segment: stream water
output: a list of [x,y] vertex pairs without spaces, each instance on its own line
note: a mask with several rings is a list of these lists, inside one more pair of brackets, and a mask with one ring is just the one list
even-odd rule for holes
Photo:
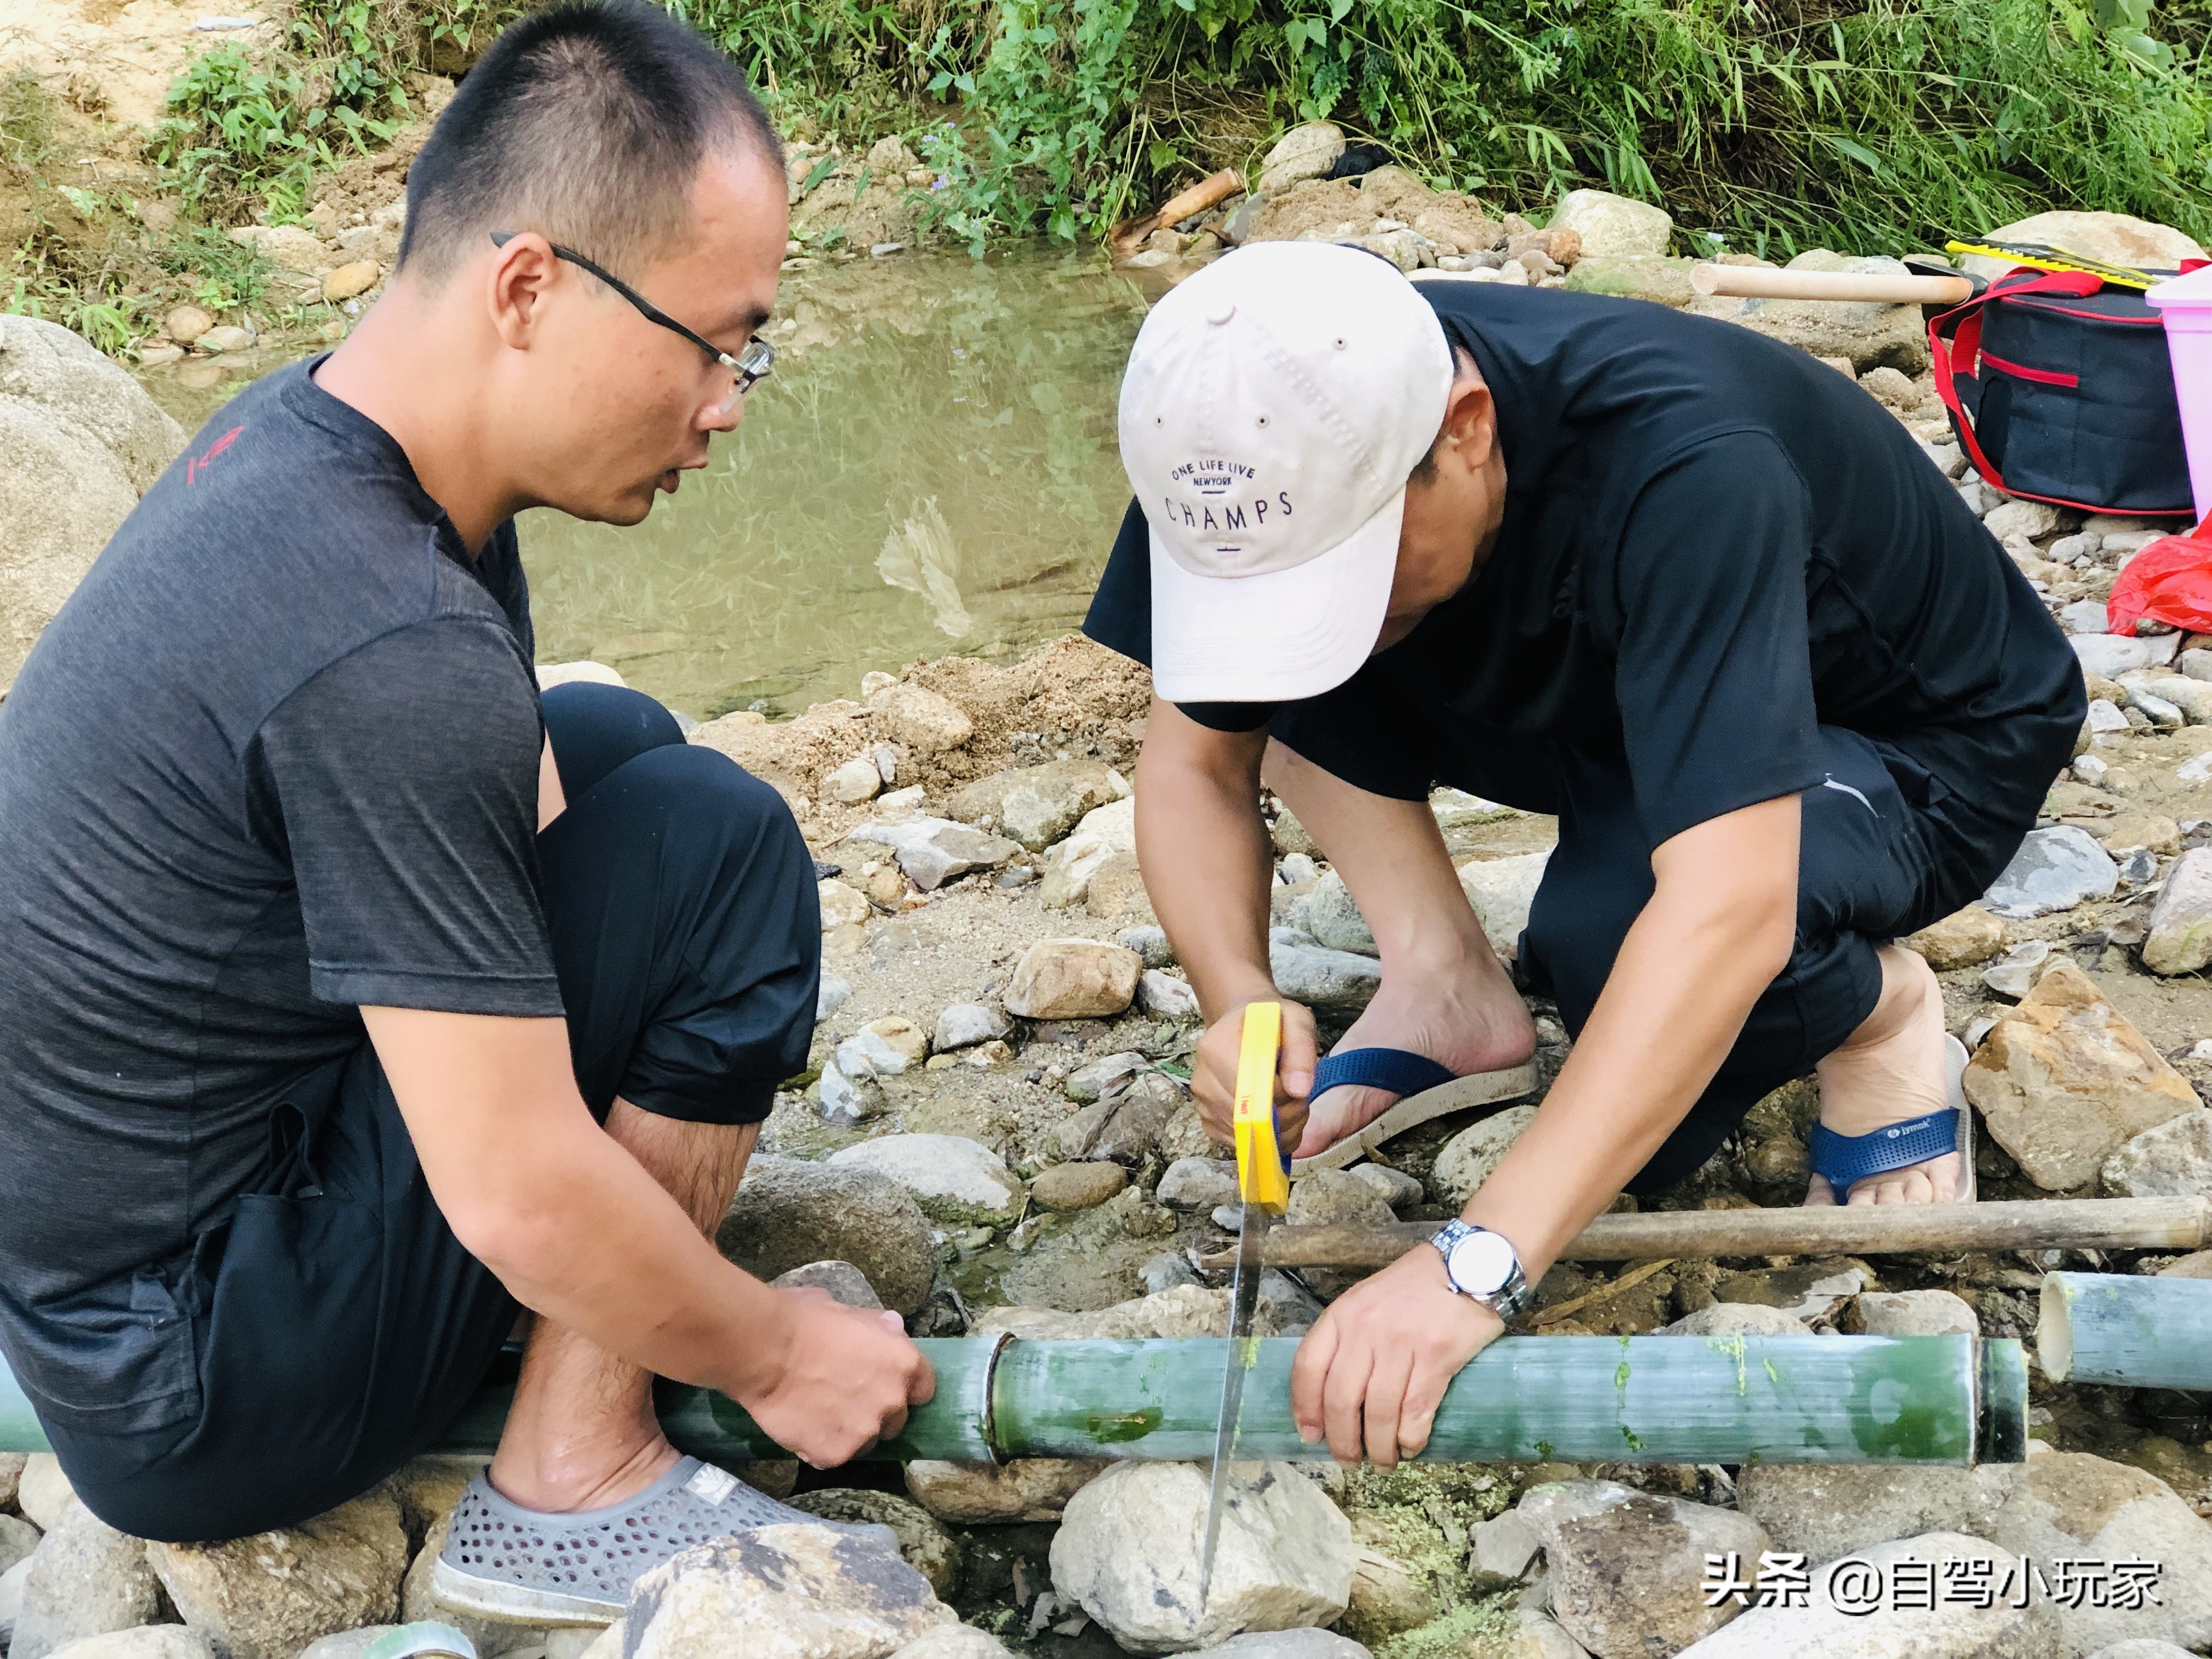
[[[752,394],[744,423],[641,526],[622,530],[535,509],[519,522],[542,661],[596,658],[675,708],[699,719],[747,706],[784,715],[829,697],[856,696],[861,674],[953,651],[1003,659],[1079,625],[1128,495],[1113,431],[1121,367],[1146,308],[1143,293],[1097,258],[1021,251],[975,261],[961,253],[908,255],[788,274],[768,337],[780,352],[775,374]],[[264,352],[251,363],[191,362],[146,375],[149,389],[191,430],[247,380],[282,360]]]

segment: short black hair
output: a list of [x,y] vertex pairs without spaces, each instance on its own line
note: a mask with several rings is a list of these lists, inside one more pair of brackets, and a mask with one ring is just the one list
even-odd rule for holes
[[397,264],[436,280],[485,246],[493,230],[535,231],[619,272],[640,270],[679,242],[690,215],[690,191],[708,154],[731,145],[752,148],[781,171],[781,144],[770,120],[730,58],[687,24],[642,0],[584,0],[559,5],[512,24],[468,73],[409,170],[405,228]]

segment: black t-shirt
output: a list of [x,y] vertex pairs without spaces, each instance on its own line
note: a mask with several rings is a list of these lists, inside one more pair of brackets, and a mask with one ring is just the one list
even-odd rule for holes
[[[1297,749],[1300,734],[1373,722],[1376,709],[1411,708],[1445,738],[1571,750],[1624,763],[1647,846],[1731,811],[1818,784],[1817,726],[1838,725],[1887,742],[1917,804],[2031,817],[2049,781],[2018,762],[2047,719],[2078,723],[2081,683],[2072,653],[2028,585],[1948,483],[1887,410],[1831,367],[1746,329],[1643,302],[1434,280],[1419,285],[1453,342],[1471,352],[1496,398],[1508,483],[1501,532],[1492,556],[1469,584],[1340,688],[1296,704],[1192,704],[1184,712],[1220,731],[1270,728]],[[1133,501],[1085,625],[1092,639],[1142,661],[1151,655],[1151,597],[1146,524]],[[1376,732],[1351,780],[1374,792],[1418,799],[1437,777],[1433,747]]]
[[302,363],[265,378],[227,404],[148,493],[39,641],[0,709],[0,1346],[34,1396],[90,1428],[143,1394],[129,1332],[173,1319],[184,1254],[265,1168],[273,1104],[325,1079],[365,1041],[359,1004],[556,1018],[563,1012],[537,886],[536,803],[541,736],[526,586],[512,526],[503,526],[473,561],[388,434],[314,385]]

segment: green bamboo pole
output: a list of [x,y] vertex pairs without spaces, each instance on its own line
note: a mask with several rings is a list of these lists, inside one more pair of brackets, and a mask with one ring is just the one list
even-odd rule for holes
[[[1963,1466],[1979,1461],[2018,1461],[2025,1450],[2026,1376],[2019,1345],[1960,1335],[1915,1337],[1513,1337],[1492,1344],[1450,1385],[1424,1458],[1448,1462],[1888,1462]],[[937,1397],[913,1412],[902,1435],[867,1454],[873,1458],[985,1461],[1028,1455],[1191,1461],[1210,1457],[1228,1340],[1058,1341],[925,1340],[921,1344],[939,1376]],[[1317,1460],[1328,1454],[1298,1439],[1287,1405],[1294,1338],[1255,1343],[1238,1451],[1252,1457]],[[697,1390],[668,1389],[660,1401],[663,1421],[678,1447],[710,1460],[738,1462],[787,1455],[732,1402]],[[485,1455],[495,1443],[507,1400],[488,1390],[436,1449]],[[0,1390],[0,1449],[44,1449],[27,1411],[11,1413]]]
[[2042,1287],[2037,1341],[2040,1366],[2051,1381],[2200,1389],[2212,1389],[2212,1279],[2069,1273],[2046,1273]]

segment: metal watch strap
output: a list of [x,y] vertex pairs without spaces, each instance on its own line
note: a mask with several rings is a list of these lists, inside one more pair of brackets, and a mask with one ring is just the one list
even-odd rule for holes
[[1516,1252],[1507,1239],[1504,1241],[1512,1256],[1512,1265],[1506,1279],[1495,1292],[1480,1293],[1460,1285],[1451,1273],[1452,1249],[1462,1239],[1475,1233],[1492,1231],[1455,1218],[1438,1230],[1431,1241],[1443,1258],[1447,1271],[1447,1284],[1455,1292],[1486,1306],[1509,1323],[1528,1310],[1535,1298],[1533,1288],[1527,1280]]

